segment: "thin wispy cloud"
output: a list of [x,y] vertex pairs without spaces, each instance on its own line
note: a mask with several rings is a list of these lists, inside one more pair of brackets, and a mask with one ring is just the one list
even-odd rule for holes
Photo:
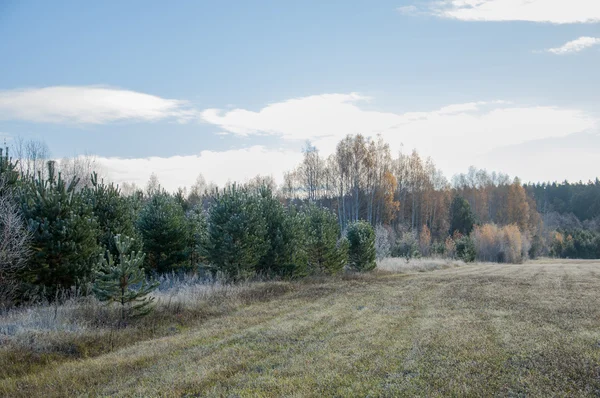
[[546,52],[548,52],[557,55],[563,55],[575,53],[580,52],[586,49],[600,44],[600,38],[590,37],[581,37],[575,40],[570,41],[559,47],[547,49]]
[[[428,2],[421,10],[425,10],[436,16],[467,21],[524,21],[560,24],[585,23],[593,23],[600,22],[600,2],[593,0],[440,0]],[[410,6],[407,6],[398,11],[408,11]],[[412,10],[413,15],[417,10]]]
[[30,122],[47,123],[102,124],[113,122],[129,120],[138,121],[153,121],[171,119],[180,122],[185,122],[195,117],[195,112],[191,109],[186,101],[167,99],[152,95],[133,91],[101,86],[54,86],[42,88],[32,88],[0,91],[0,120],[21,120]]

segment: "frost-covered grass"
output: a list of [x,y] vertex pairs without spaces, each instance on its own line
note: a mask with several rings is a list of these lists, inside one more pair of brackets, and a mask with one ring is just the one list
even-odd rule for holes
[[289,291],[292,287],[290,283],[246,281],[234,284],[225,283],[219,280],[202,280],[195,277],[162,276],[158,289],[151,294],[155,299],[153,311],[145,318],[129,320],[125,325],[121,320],[118,305],[109,306],[91,297],[73,297],[57,303],[40,303],[23,308],[18,308],[0,313],[0,368],[0,378],[32,372],[48,363],[78,358],[93,357],[136,342],[179,332],[213,316],[225,314],[250,303],[269,299]]

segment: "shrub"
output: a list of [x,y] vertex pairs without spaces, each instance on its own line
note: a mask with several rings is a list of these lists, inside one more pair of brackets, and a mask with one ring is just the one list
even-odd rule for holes
[[485,224],[475,228],[472,235],[472,239],[474,243],[478,260],[483,261],[515,263],[522,263],[526,257],[529,250],[529,241],[526,237],[515,224],[499,227],[494,224]]
[[412,258],[420,257],[419,245],[414,233],[412,232],[404,232],[392,250],[392,257],[404,257],[408,261]]
[[424,256],[429,256],[431,251],[431,234],[430,229],[426,226],[428,225],[423,225],[421,231],[419,235],[419,247],[420,253]]
[[475,261],[476,257],[476,249],[473,241],[470,237],[465,235],[466,236],[462,236],[455,240],[456,254],[457,257],[465,262],[471,262]]
[[347,236],[349,247],[349,265],[355,270],[363,272],[373,270],[376,266],[375,233],[371,225],[364,221],[359,221],[354,223],[353,223],[348,227]]
[[380,224],[375,227],[375,245],[376,255],[377,259],[381,259],[389,257],[391,254],[391,236],[393,232],[392,230]]

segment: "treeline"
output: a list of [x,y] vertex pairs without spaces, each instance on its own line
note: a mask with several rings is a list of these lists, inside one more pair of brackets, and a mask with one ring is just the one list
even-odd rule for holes
[[598,230],[593,229],[597,219],[598,184],[525,185],[505,175],[472,168],[449,182],[430,159],[423,159],[417,152],[393,154],[386,142],[357,135],[344,138],[331,156],[322,159],[317,148],[307,144],[302,163],[285,175],[284,184],[278,188],[272,178],[258,176],[249,182],[220,188],[205,182],[201,175],[189,191],[165,192],[154,174],[144,191],[126,183],[125,190],[98,177],[92,158],[48,162],[45,146],[23,143],[14,162],[6,153],[0,153],[0,294],[21,301],[37,297],[51,298],[64,289],[76,289],[116,300],[120,290],[121,297],[133,286],[119,287],[118,280],[135,280],[139,286],[143,274],[148,278],[168,272],[191,272],[237,280],[259,275],[266,278],[296,278],[314,274],[334,274],[345,268],[368,270],[375,266],[375,258],[437,256],[471,261],[518,262],[541,255],[590,258],[600,257]]
[[[89,187],[76,178],[66,180],[56,169],[56,163],[49,160],[44,176],[23,175],[7,155],[0,153],[0,200],[10,206],[11,220],[2,219],[2,254],[0,266],[0,287],[4,303],[43,298],[51,300],[70,289],[85,294],[95,292],[98,296],[112,301],[141,300],[137,308],[141,309],[149,303],[144,297],[153,286],[140,279],[140,269],[150,278],[170,272],[193,272],[235,281],[259,275],[264,278],[295,278],[317,274],[336,274],[346,266],[359,271],[375,268],[375,236],[371,226],[363,222],[352,223],[343,237],[335,214],[324,208],[307,203],[296,206],[286,206],[267,184],[241,186],[234,184],[225,188],[186,197],[180,192],[172,194],[151,183],[146,192],[138,191],[128,196],[121,194],[118,186],[102,182],[92,173]],[[18,240],[6,240],[7,235]]]

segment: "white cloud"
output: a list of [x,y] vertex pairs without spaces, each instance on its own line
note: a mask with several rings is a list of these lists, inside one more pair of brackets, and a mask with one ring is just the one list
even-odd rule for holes
[[442,17],[470,21],[524,21],[561,24],[574,23],[591,23],[600,22],[600,2],[596,0],[440,0],[428,2],[429,13]]
[[[219,127],[220,134],[244,135],[271,135],[296,143],[299,150],[293,151],[255,146],[243,149],[224,151],[203,151],[197,156],[156,157],[140,159],[104,158],[99,159],[110,179],[116,182],[134,182],[143,188],[152,172],[156,173],[166,189],[173,190],[181,186],[190,186],[200,172],[208,179],[222,186],[228,181],[245,181],[258,174],[274,176],[277,182],[282,182],[283,173],[295,167],[301,160],[300,148],[304,140],[311,140],[325,157],[333,152],[338,141],[348,134],[361,133],[368,136],[379,134],[390,144],[394,154],[403,147],[405,152],[416,148],[422,155],[431,156],[447,176],[464,171],[472,164],[525,176],[543,176],[547,179],[555,178],[545,172],[551,170],[556,158],[551,156],[544,157],[544,150],[537,150],[534,162],[528,162],[527,154],[517,156],[519,162],[506,158],[504,168],[498,156],[489,156],[492,151],[511,145],[517,145],[551,137],[566,137],[572,133],[599,128],[598,120],[581,110],[547,106],[525,106],[503,101],[483,101],[448,105],[436,110],[403,113],[383,112],[363,109],[369,98],[355,93],[345,94],[326,94],[292,99],[268,105],[257,111],[238,109],[227,111],[212,109],[202,112],[202,119]],[[565,175],[581,175],[581,171],[576,169],[581,161],[564,157],[560,163]],[[515,164],[523,165],[521,172],[513,169]]]
[[[326,155],[332,153],[340,139],[349,134],[361,133],[367,136],[381,135],[389,143],[394,152],[403,147],[405,151],[415,148],[423,155],[430,156],[449,175],[462,171],[475,162],[485,168],[485,154],[496,148],[552,137],[563,137],[573,133],[597,128],[599,124],[595,118],[580,110],[560,107],[519,105],[504,101],[483,101],[449,105],[436,110],[424,112],[394,113],[365,110],[361,106],[368,98],[355,93],[347,94],[328,94],[297,98],[269,105],[257,111],[238,109],[227,111],[212,109],[202,112],[203,119],[232,134],[245,135],[271,135],[300,142],[310,140]],[[532,167],[546,167],[541,163]]]
[[397,8],[397,11],[405,15],[415,15],[419,13],[419,11],[417,7],[413,5],[410,5],[406,6],[402,6]]
[[581,37],[577,39],[568,42],[562,46],[555,48],[551,48],[546,51],[558,55],[562,55],[579,52],[587,48],[600,44],[600,38],[588,37]]
[[184,100],[165,99],[157,96],[121,89],[99,86],[54,86],[54,87],[7,90],[0,91],[0,120],[21,120],[46,123],[63,123],[100,124],[124,120],[153,121],[164,119],[172,119],[182,122],[186,121],[194,117],[195,113]]
[[98,162],[102,165],[102,169],[111,181],[118,183],[127,182],[135,182],[141,189],[145,186],[151,174],[155,173],[164,188],[170,191],[174,191],[180,187],[188,187],[192,185],[198,174],[202,173],[207,181],[211,181],[221,186],[230,181],[244,182],[259,174],[265,176],[272,175],[279,184],[283,179],[283,171],[290,170],[300,162],[302,156],[300,151],[287,151],[275,149],[267,149],[261,146],[254,146],[248,148],[224,151],[202,151],[198,156],[182,156],[139,158],[135,159],[98,157]]

